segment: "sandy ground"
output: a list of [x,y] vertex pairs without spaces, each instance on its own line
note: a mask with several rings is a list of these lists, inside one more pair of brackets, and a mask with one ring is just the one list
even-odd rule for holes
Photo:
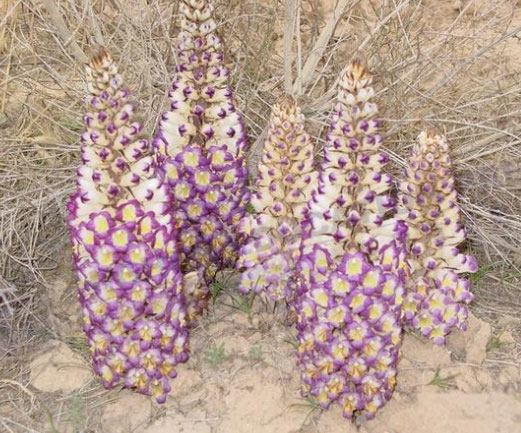
[[166,404],[159,406],[146,397],[124,390],[103,391],[90,371],[86,349],[83,344],[79,316],[73,294],[73,278],[55,280],[45,311],[52,316],[53,327],[61,336],[60,341],[50,341],[29,363],[31,389],[37,389],[40,400],[49,402],[47,407],[54,423],[42,417],[42,432],[76,433],[84,431],[110,433],[352,433],[513,433],[521,431],[521,366],[508,356],[515,343],[508,330],[497,336],[492,335],[490,325],[472,316],[467,333],[453,333],[447,346],[440,348],[409,334],[404,337],[398,385],[392,401],[372,421],[358,420],[358,426],[345,421],[336,408],[323,413],[310,401],[302,399],[298,394],[299,380],[294,361],[292,329],[283,324],[283,311],[273,313],[257,300],[251,304],[228,289],[220,296],[211,312],[201,320],[191,337],[192,355],[189,361],[178,368],[178,377],[172,381],[173,391]]

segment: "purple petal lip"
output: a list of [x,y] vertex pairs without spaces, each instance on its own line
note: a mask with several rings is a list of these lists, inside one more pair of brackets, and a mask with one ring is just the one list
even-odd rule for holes
[[194,115],[200,117],[204,114],[204,110],[201,106],[197,105],[194,109]]
[[215,95],[215,89],[211,87],[208,87],[205,92],[209,99],[212,99]]
[[418,256],[419,255],[423,252],[423,249],[419,246],[413,246],[411,249],[411,253],[414,255]]
[[369,164],[370,160],[370,155],[366,153],[362,153],[359,157],[359,159],[360,163],[365,164]]
[[113,184],[109,186],[108,191],[107,191],[109,195],[114,196],[116,196],[119,192],[120,190],[118,186],[114,184]]
[[187,131],[186,125],[182,124],[178,127],[178,130],[179,134],[182,138],[184,135]]
[[93,119],[92,115],[88,114],[85,114],[83,117],[84,122],[88,129],[89,128],[90,128],[92,124]]
[[113,134],[117,131],[117,129],[116,125],[112,122],[107,125],[106,130],[108,133],[112,135]]
[[368,202],[369,203],[373,202],[375,197],[374,193],[371,191],[370,191],[364,196],[364,200]]
[[347,219],[351,226],[355,226],[360,221],[360,217],[359,213],[355,211],[351,211]]
[[96,132],[91,132],[90,135],[87,131],[87,133],[91,141],[95,143],[99,140],[100,137],[98,133]]
[[100,113],[99,111],[97,118],[98,118],[98,122],[102,123],[106,121],[108,117],[108,115],[105,111],[101,111]]
[[345,197],[342,195],[337,198],[335,204],[336,202],[337,206],[341,207],[345,205],[346,201]]
[[110,155],[110,151],[105,147],[99,152],[98,156],[103,160],[106,160],[109,155]]
[[422,223],[420,227],[420,229],[423,233],[427,233],[431,232],[431,228],[430,224],[426,223]]
[[352,131],[351,125],[350,125],[346,123],[342,127],[342,131],[344,135],[349,135]]
[[358,185],[359,181],[359,177],[357,173],[356,172],[352,172],[349,174],[348,181],[348,182],[352,184],[353,185]]
[[468,266],[470,272],[472,273],[477,272],[477,271],[479,268],[479,266],[476,259],[475,258],[471,256],[467,256]]
[[354,151],[358,150],[360,146],[360,142],[359,141],[355,139],[351,139],[349,142],[349,148],[353,151]]

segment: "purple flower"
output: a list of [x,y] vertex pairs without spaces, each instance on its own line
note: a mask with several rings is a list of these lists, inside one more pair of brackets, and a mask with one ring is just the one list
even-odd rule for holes
[[[159,178],[147,139],[136,139],[142,129],[142,124],[133,120],[135,107],[128,103],[129,92],[121,87],[122,81],[110,57],[104,54],[93,59],[87,69],[91,99],[91,113],[85,116],[87,130],[82,136],[82,166],[78,171],[77,189],[67,206],[74,261],[78,277],[78,292],[84,318],[84,327],[91,349],[94,370],[99,375],[104,386],[110,388],[120,383],[146,394],[153,393],[159,403],[164,401],[170,388],[166,379],[174,376],[174,365],[187,360],[186,310],[176,242],[176,229],[171,214],[171,197]],[[160,344],[164,328],[176,325],[171,344]],[[184,339],[184,344],[175,344],[180,339]]]
[[454,328],[464,329],[467,312],[466,305],[472,300],[469,281],[457,274],[474,272],[478,269],[477,262],[470,256],[460,253],[457,246],[466,238],[466,234],[459,222],[460,211],[457,204],[447,145],[444,137],[431,132],[422,132],[412,151],[406,175],[400,186],[401,214],[408,225],[411,233],[408,240],[412,274],[409,280],[407,299],[403,320],[409,326],[419,330],[421,334],[439,344],[444,344],[446,335]]
[[388,194],[392,184],[391,177],[382,171],[389,158],[379,150],[382,140],[377,131],[381,124],[375,118],[376,106],[368,101],[374,93],[371,87],[371,78],[363,64],[356,59],[349,65],[341,79],[337,106],[334,111],[318,184],[305,214],[303,240],[296,269],[299,277],[296,293],[297,328],[299,345],[297,358],[301,371],[303,393],[313,395],[324,409],[334,402],[340,404],[346,418],[351,418],[355,412],[363,411],[369,418],[390,399],[396,382],[397,353],[401,340],[401,313],[404,291],[405,246],[403,242],[408,227],[388,215],[396,203]]

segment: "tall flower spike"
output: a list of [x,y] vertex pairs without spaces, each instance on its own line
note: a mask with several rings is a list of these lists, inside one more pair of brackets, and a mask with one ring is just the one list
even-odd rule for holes
[[247,215],[241,222],[241,232],[247,236],[248,242],[242,247],[238,266],[245,268],[239,288],[243,293],[256,292],[275,302],[283,300],[291,301],[294,291],[294,273],[301,237],[301,225],[307,203],[311,197],[311,190],[315,186],[318,174],[314,169],[313,154],[313,146],[309,135],[305,130],[305,119],[295,101],[289,96],[284,96],[278,101],[273,110],[256,185],[256,192],[252,198],[252,204],[257,216]]
[[460,214],[448,150],[448,145],[445,138],[432,132],[422,132],[419,137],[412,151],[405,179],[400,186],[400,213],[409,225],[408,246],[412,274],[407,289],[407,295],[403,310],[405,324],[419,330],[426,337],[431,339],[438,344],[443,344],[448,333],[454,328],[465,329],[468,310],[466,306],[472,299],[469,280],[461,277],[460,273],[471,273],[477,271],[478,267],[474,258],[459,252],[458,245],[466,239],[466,233],[460,222]]
[[[224,64],[221,42],[215,31],[216,25],[213,19],[211,2],[206,0],[181,0],[180,5],[182,31],[178,37],[177,66],[169,97],[171,102],[170,109],[161,118],[154,146],[166,180],[171,187],[175,202],[175,218],[179,232],[179,242],[182,250],[181,263],[184,272],[203,270],[207,281],[211,280],[217,270],[235,265],[238,248],[236,235],[239,223],[244,215],[249,198],[246,186],[247,174],[244,157],[246,137],[243,121],[232,100],[232,91],[228,85],[229,71]],[[188,313],[191,320],[205,308],[208,297],[207,286],[200,283],[188,297]]]
[[380,122],[376,119],[377,107],[372,101],[373,96],[372,79],[363,61],[355,59],[347,67],[341,78],[337,104],[333,114],[317,190],[313,194],[305,227],[305,237],[298,266],[300,279],[297,313],[298,362],[301,368],[302,394],[314,396],[322,407],[326,408],[333,402],[340,404],[347,419],[357,412],[364,412],[369,418],[390,399],[396,382],[396,367],[401,339],[401,305],[403,300],[405,256],[404,237],[407,229],[404,224],[388,216],[393,210],[394,202],[388,194],[393,180],[383,170],[389,159],[381,149]]
[[86,129],[81,138],[82,164],[78,171],[76,192],[68,203],[68,221],[73,249],[73,257],[78,277],[79,296],[94,367],[106,387],[111,387],[121,382],[125,386],[155,397],[159,403],[164,402],[170,389],[169,378],[175,377],[175,365],[188,359],[186,319],[182,281],[178,259],[175,228],[170,207],[171,199],[168,186],[158,179],[152,150],[147,140],[140,138],[142,124],[134,118],[135,107],[129,101],[130,92],[124,87],[116,66],[109,54],[100,54],[87,67],[90,110],[84,117]]

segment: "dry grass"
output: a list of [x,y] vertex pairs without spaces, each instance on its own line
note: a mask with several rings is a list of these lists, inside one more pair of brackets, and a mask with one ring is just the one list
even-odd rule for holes
[[[300,0],[300,10],[285,14],[283,2],[276,0],[221,0],[218,9],[239,105],[246,118],[252,143],[250,166],[254,168],[273,101],[292,83],[321,149],[339,72],[355,50],[362,49],[376,76],[379,103],[388,126],[387,146],[393,157],[395,173],[400,174],[413,139],[427,125],[445,132],[450,142],[470,239],[467,246],[479,258],[484,270],[475,278],[476,311],[492,320],[521,314],[521,175],[520,117],[521,93],[518,76],[521,53],[521,14],[512,0],[462,0],[457,10],[452,0],[340,0],[341,17],[330,18],[337,1]],[[76,58],[93,54],[102,44],[116,57],[140,107],[150,133],[165,103],[176,32],[176,2],[165,0],[60,0],[60,13],[77,46],[62,39],[41,0],[4,0],[0,6],[0,377],[8,375],[23,383],[26,377],[21,363],[33,343],[57,332],[38,312],[36,304],[51,286],[52,277],[68,245],[64,205],[74,186],[74,170],[78,162],[79,137],[85,95],[82,68]],[[32,399],[17,387],[0,383],[0,388],[21,392],[16,397],[28,411]],[[294,44],[284,43],[284,30],[296,27]],[[15,397],[0,397],[0,408]],[[13,425],[7,431],[29,431]]]

